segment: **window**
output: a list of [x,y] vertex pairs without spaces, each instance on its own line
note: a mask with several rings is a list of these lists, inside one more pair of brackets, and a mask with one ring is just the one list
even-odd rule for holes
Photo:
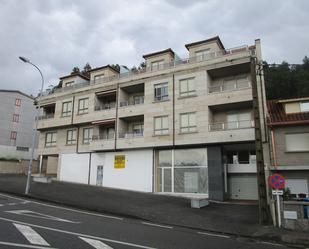
[[133,97],[133,101],[134,105],[139,104],[143,104],[144,102],[144,96],[140,95],[139,96],[135,96]]
[[72,102],[70,101],[68,102],[63,102],[62,105],[62,117],[66,117],[71,115],[72,109]]
[[309,112],[309,102],[301,102],[300,105],[300,111],[303,112]]
[[82,98],[84,99],[79,99],[78,110],[78,114],[81,114],[88,113],[88,108],[89,98]]
[[155,101],[159,101],[168,100],[168,83],[160,83],[162,84],[158,84],[154,86],[155,90],[155,94],[154,92],[155,97]]
[[16,150],[21,151],[29,151],[29,147],[26,147],[18,146],[17,145]]
[[192,113],[186,113],[180,114],[180,132],[192,132],[196,131],[196,113],[194,112],[190,112]]
[[72,145],[76,144],[77,138],[77,132],[74,128],[74,130],[67,130],[67,135],[66,144],[68,145]]
[[309,151],[309,133],[299,133],[297,134],[285,134],[286,150],[288,152],[294,152]]
[[98,74],[100,75],[95,75],[94,78],[94,82],[97,83],[103,80],[104,76],[104,74]]
[[13,114],[13,122],[14,122],[18,123],[19,121],[19,114]]
[[65,83],[65,87],[69,87],[73,85],[74,83],[74,81],[70,81],[70,82]]
[[143,123],[134,123],[133,126],[133,134],[136,135],[141,135],[141,136],[143,135],[144,125]]
[[248,128],[252,127],[252,121],[251,112],[245,112],[241,113],[227,114],[227,121],[226,128],[229,129],[233,129]]
[[57,138],[57,132],[48,132],[46,133],[45,142],[45,147],[51,147],[56,146]]
[[163,69],[164,67],[164,60],[159,60],[161,61],[155,61],[151,63],[151,70],[156,70]]
[[154,135],[161,135],[168,134],[169,130],[168,125],[168,116],[161,116],[159,117],[155,117],[154,120]]
[[196,92],[194,84],[194,78],[188,78],[190,79],[186,79],[180,80],[180,87],[179,85],[180,89],[180,97],[191,96],[189,95],[194,95]]
[[93,128],[84,128],[83,131],[83,144],[89,144],[92,140],[93,132]]
[[211,54],[210,53],[210,49],[208,48],[209,49],[200,50],[195,52],[195,54],[197,61],[201,61],[206,59],[207,55]]
[[15,106],[21,106],[21,99],[17,98],[15,100]]
[[10,138],[12,140],[16,140],[17,136],[17,132],[15,131],[11,131]]

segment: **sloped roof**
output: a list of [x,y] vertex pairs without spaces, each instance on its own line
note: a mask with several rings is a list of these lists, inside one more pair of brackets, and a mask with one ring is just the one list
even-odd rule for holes
[[24,93],[18,90],[14,90],[0,89],[0,92],[8,92],[17,93],[27,97],[31,99],[36,99],[34,97]]
[[309,112],[303,112],[287,114],[285,112],[283,104],[277,100],[268,100],[270,101],[267,101],[268,114],[269,112],[268,125],[271,126],[276,126],[304,124],[309,124]]

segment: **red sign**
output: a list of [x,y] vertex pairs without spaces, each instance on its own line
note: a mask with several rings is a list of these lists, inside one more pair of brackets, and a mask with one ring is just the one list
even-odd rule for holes
[[276,173],[270,176],[269,177],[269,183],[272,188],[277,189],[283,189],[285,186],[285,180],[283,176],[279,174]]

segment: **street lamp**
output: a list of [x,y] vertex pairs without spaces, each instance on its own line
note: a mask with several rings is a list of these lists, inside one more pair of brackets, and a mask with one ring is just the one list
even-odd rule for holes
[[27,180],[25,191],[25,194],[28,195],[30,190],[30,184],[31,180],[32,168],[34,154],[34,150],[37,137],[37,133],[38,123],[40,111],[40,99],[42,95],[44,84],[44,78],[42,73],[38,66],[37,66],[34,64],[28,59],[24,57],[19,57],[19,59],[25,63],[31,64],[33,66],[38,70],[41,76],[42,81],[41,86],[40,92],[37,103],[38,106],[36,115],[35,120],[35,129],[33,130],[32,139],[31,157],[29,163],[28,169]]

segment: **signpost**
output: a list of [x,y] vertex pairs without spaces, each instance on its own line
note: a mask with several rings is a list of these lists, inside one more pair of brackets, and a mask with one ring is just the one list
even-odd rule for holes
[[280,202],[280,195],[283,195],[283,190],[285,186],[285,180],[283,176],[279,174],[276,173],[269,176],[269,185],[273,188],[272,193],[272,194],[276,196],[277,202],[278,223],[278,226],[281,227],[281,219]]

